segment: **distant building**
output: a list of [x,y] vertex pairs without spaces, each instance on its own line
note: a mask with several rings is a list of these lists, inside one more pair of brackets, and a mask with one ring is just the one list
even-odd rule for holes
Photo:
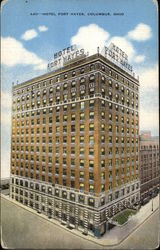
[[143,131],[140,136],[140,178],[141,186],[140,190],[141,196],[141,201],[144,202],[149,200],[152,195],[156,195],[159,189],[159,137],[153,136],[151,136],[151,132],[147,131]]
[[9,195],[10,180],[10,178],[8,177],[6,178],[4,178],[0,179],[0,192],[5,195]]
[[106,232],[108,219],[126,207],[131,207],[140,200],[139,168],[139,158],[138,154],[139,146],[139,80],[103,56],[98,53],[91,56],[72,61],[56,70],[13,87],[12,120],[11,179],[10,197],[50,217],[57,219],[62,223],[75,228],[86,234],[90,234],[98,237]]

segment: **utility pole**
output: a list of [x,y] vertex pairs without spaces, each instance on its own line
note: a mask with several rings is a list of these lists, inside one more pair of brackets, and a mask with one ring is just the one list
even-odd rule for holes
[[153,189],[152,191],[152,212],[153,210]]

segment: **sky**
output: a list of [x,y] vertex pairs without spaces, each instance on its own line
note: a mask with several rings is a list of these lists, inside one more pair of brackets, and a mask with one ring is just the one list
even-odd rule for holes
[[158,92],[159,88],[158,81],[158,11],[157,2],[153,0],[24,0],[10,0],[2,2],[1,25],[1,177],[5,177],[9,176],[10,160],[11,111],[11,93],[12,83],[17,84],[43,74],[47,72],[47,64],[52,61],[54,53],[74,44],[88,51],[90,55],[94,53],[97,47],[103,48],[103,46],[112,42],[124,51],[128,56],[129,63],[133,66],[134,72],[139,75],[140,87],[140,130],[150,130],[153,135],[159,135],[159,103]]

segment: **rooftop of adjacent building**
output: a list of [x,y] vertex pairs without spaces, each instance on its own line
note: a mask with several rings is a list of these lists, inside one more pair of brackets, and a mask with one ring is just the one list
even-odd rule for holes
[[140,140],[140,144],[143,145],[148,145],[146,146],[152,145],[150,146],[154,145],[158,145],[159,148],[159,136],[153,136],[151,135],[151,131],[145,130],[147,131],[141,131],[140,134],[139,138]]
[[62,67],[58,69],[33,78],[22,83],[19,83],[16,85],[15,86],[13,82],[13,88],[16,89],[17,89],[24,86],[24,85],[28,85],[35,82],[45,80],[51,77],[63,74],[65,73],[72,68],[76,69],[77,68],[81,65],[82,66],[88,63],[97,61],[98,60],[105,63],[109,65],[109,67],[113,68],[113,70],[117,70],[117,74],[118,73],[129,79],[131,81],[132,81],[139,86],[139,79],[135,77],[134,73],[132,74],[130,74],[119,66],[114,63],[99,53],[96,53],[96,54],[89,56],[80,58],[76,60],[71,61]]

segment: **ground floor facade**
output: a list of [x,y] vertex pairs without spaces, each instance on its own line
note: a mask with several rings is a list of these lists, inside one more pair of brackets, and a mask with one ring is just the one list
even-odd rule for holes
[[75,228],[80,231],[84,234],[88,234],[93,236],[98,237],[102,236],[108,229],[108,223],[110,219],[117,213],[128,207],[131,208],[140,201],[140,195],[139,184],[138,182],[133,184],[135,188],[130,190],[128,185],[125,188],[125,193],[123,187],[123,195],[120,193],[119,197],[115,197],[115,193],[112,192],[112,200],[110,200],[110,194],[103,194],[101,197],[93,196],[76,191],[72,189],[67,189],[66,187],[56,186],[53,187],[50,183],[39,182],[36,180],[25,178],[18,176],[11,176],[10,181],[10,197],[15,200],[35,210],[40,213],[42,213],[48,217],[58,220],[61,224],[66,225],[69,229]]
[[159,190],[159,176],[155,177],[157,178],[151,179],[151,180],[141,184],[140,192],[141,202],[142,204],[148,202],[151,198],[156,196],[158,194]]

